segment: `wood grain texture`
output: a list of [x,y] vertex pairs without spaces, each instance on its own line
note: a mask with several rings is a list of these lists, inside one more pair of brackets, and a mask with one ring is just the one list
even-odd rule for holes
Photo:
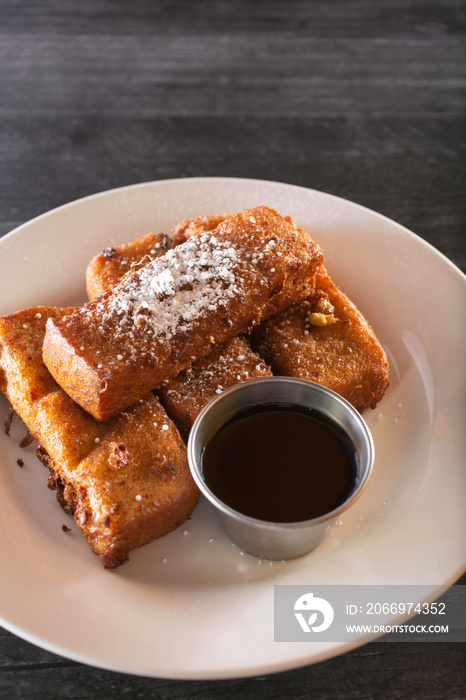
[[[452,113],[466,92],[466,66],[462,49],[457,39],[447,35],[405,40],[391,38],[333,39],[292,35],[281,31],[275,37],[261,32],[251,36],[175,36],[103,35],[97,43],[89,36],[41,34],[33,65],[28,62],[28,52],[23,51],[4,89],[5,114],[26,108],[30,113],[62,115],[94,113],[131,116],[176,115],[209,115],[213,114],[291,116],[307,113],[314,115],[340,115],[354,112],[388,114]],[[20,33],[4,37],[0,62],[11,62],[18,52],[18,46],[28,46],[27,36]],[[451,80],[452,71],[457,72],[457,80]],[[435,74],[429,71],[435,62]]]
[[[466,271],[466,40],[466,4],[461,0],[200,0],[0,0],[0,235],[39,214],[71,200],[109,188],[148,180],[187,176],[233,176],[277,180],[325,191],[364,204],[410,228]],[[7,698],[212,698],[217,697],[322,699],[423,698],[430,700],[466,697],[466,648],[464,644],[375,643],[314,666],[258,679],[194,683],[138,678],[87,667],[50,654],[0,629],[0,696]]]

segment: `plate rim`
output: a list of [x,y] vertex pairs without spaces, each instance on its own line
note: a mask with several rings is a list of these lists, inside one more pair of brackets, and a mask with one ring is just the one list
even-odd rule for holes
[[[257,183],[305,191],[336,200],[346,206],[356,207],[364,213],[377,217],[415,239],[416,243],[432,253],[447,266],[450,273],[459,274],[461,282],[466,283],[466,276],[459,267],[433,245],[409,229],[386,216],[358,203],[333,194],[302,186],[269,180],[259,180],[252,178],[220,177],[196,177],[194,178],[173,178],[158,180],[152,180],[126,185],[97,192],[60,205],[38,215],[14,228],[0,238],[0,249],[4,241],[20,235],[23,230],[34,226],[37,222],[52,216],[65,209],[91,201],[106,195],[111,195],[140,188],[168,184],[179,185],[198,182],[214,182],[218,184],[245,183]],[[319,662],[325,659],[332,658],[376,639],[377,634],[369,639],[365,638],[351,642],[339,643],[320,653],[317,658],[299,658],[294,665],[286,661],[279,667],[276,663],[273,668],[255,668],[250,672],[243,671],[236,675],[228,671],[224,672],[220,671],[215,674],[197,676],[191,671],[185,675],[181,674],[162,676],[159,671],[155,672],[158,677],[182,679],[213,679],[247,677],[265,673],[269,674],[284,671]],[[107,663],[100,663],[85,654],[68,654],[60,645],[46,642],[34,635],[11,624],[0,615],[1,624],[7,630],[31,643],[61,656],[94,666],[99,668],[142,675],[147,675],[148,671],[142,672],[112,667]],[[459,575],[466,570],[465,562]],[[443,585],[451,585],[455,581],[451,581]]]

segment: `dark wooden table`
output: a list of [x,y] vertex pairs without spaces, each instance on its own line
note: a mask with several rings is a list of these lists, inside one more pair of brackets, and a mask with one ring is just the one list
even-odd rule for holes
[[[466,5],[460,0],[137,0],[0,0],[0,235],[43,212],[81,196],[130,183],[184,176],[234,176],[276,180],[318,189],[361,203],[409,227],[465,271],[466,73]],[[213,697],[272,698],[466,698],[466,646],[458,643],[374,643],[315,666],[255,679],[208,682],[186,682],[140,678],[90,668],[44,651],[0,630],[0,696],[6,698],[209,698]]]

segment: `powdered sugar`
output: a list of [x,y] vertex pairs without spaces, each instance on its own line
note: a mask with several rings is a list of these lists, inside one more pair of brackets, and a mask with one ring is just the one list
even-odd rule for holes
[[119,325],[127,331],[130,325],[168,341],[178,331],[187,332],[191,323],[207,311],[215,311],[242,292],[242,285],[235,273],[240,257],[231,241],[223,241],[212,235],[205,234],[190,239],[184,244],[170,250],[162,257],[155,260],[118,286],[105,309],[101,306],[105,318],[115,314],[120,317]]
[[175,283],[172,273],[169,269],[165,269],[160,273],[152,278],[150,282],[150,286],[154,291],[157,297],[161,298],[175,295],[176,290]]

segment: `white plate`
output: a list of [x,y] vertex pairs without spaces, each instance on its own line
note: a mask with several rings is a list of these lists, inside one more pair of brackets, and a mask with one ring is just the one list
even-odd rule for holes
[[[210,507],[202,501],[187,524],[165,538],[133,553],[130,562],[115,572],[105,571],[72,522],[61,510],[46,485],[47,472],[34,457],[33,447],[21,451],[16,438],[0,436],[0,615],[3,626],[23,638],[56,653],[92,665],[141,675],[177,678],[222,678],[254,675],[297,667],[335,656],[366,640],[350,643],[274,643],[273,638],[273,584],[430,584],[435,588],[455,581],[466,568],[466,458],[464,420],[465,277],[444,257],[412,233],[380,215],[336,197],[298,187],[262,181],[209,178],[154,182],[110,191],[66,205],[26,224],[0,240],[0,314],[39,304],[60,305],[84,301],[84,272],[89,258],[106,246],[121,243],[153,230],[167,232],[177,220],[201,214],[236,211],[262,203],[290,215],[322,245],[330,273],[366,315],[387,350],[391,363],[391,386],[382,402],[365,416],[374,436],[376,455],[374,475],[361,500],[337,524],[316,552],[293,562],[269,564],[241,554],[224,536]],[[72,532],[65,535],[60,526],[72,524]],[[1,398],[0,413],[6,415],[7,403]],[[15,463],[20,456],[26,463],[22,470]]]

